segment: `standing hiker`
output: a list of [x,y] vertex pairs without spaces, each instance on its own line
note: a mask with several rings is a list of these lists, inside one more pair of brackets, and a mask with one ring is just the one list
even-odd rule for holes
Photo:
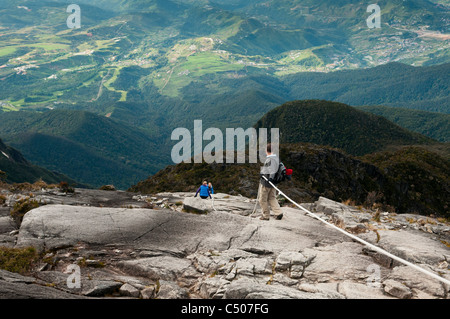
[[280,161],[276,154],[272,154],[272,148],[271,143],[267,144],[266,153],[267,157],[264,165],[261,170],[261,175],[259,201],[262,211],[262,216],[259,218],[262,220],[270,220],[270,208],[274,211],[276,220],[282,219],[283,215],[277,199],[276,198],[276,190],[261,176],[265,176],[268,180],[272,182],[275,176],[278,171]]
[[206,199],[209,197],[212,199],[211,193],[210,193],[208,185],[206,179],[198,189],[194,197],[198,197],[197,196],[200,192],[200,196],[202,199]]

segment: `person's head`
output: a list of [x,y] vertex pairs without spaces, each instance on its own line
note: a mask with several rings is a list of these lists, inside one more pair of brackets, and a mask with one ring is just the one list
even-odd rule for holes
[[207,181],[205,179],[202,184],[205,185],[207,185]]
[[208,184],[209,187],[212,187],[212,183],[210,181]]
[[266,151],[267,155],[271,155],[272,153],[272,147],[271,143],[268,143],[266,149]]

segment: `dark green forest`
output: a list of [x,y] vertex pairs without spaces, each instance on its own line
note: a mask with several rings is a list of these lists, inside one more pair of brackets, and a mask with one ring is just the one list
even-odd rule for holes
[[269,112],[257,122],[256,128],[280,128],[280,139],[282,143],[310,143],[329,146],[343,150],[350,154],[358,156],[383,150],[389,146],[396,145],[430,144],[438,143],[417,133],[411,132],[396,125],[383,117],[361,111],[341,103],[316,100],[307,100],[303,101],[294,101],[286,103]]
[[409,109],[397,107],[375,106],[358,106],[357,109],[385,117],[390,121],[402,127],[429,137],[441,142],[450,142],[450,114],[446,114]]
[[150,174],[156,173],[167,160],[169,151],[163,152],[164,147],[160,146],[140,130],[104,117],[83,111],[56,110],[42,113],[28,112],[20,112],[0,113],[0,134],[8,143],[22,151],[26,158],[31,159],[35,164],[44,166],[53,170],[60,170],[80,182],[97,187],[106,184],[114,184],[121,188],[125,188]]
[[85,186],[58,172],[60,170],[53,171],[34,165],[27,161],[20,152],[4,144],[2,140],[0,140],[0,183],[5,182],[10,184],[17,183],[33,183],[41,180],[49,184],[58,184],[61,182],[66,182],[74,186]]

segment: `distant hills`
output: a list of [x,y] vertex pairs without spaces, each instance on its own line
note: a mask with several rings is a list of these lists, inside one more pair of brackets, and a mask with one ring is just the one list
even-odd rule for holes
[[[397,62],[373,68],[325,73],[309,72],[277,77],[261,73],[250,75],[236,73],[236,78],[225,77],[219,73],[204,75],[196,81],[191,82],[177,91],[176,96],[167,97],[153,87],[143,87],[142,91],[134,89],[129,93],[127,102],[117,102],[107,106],[113,109],[111,118],[126,119],[134,121],[142,121],[141,127],[147,130],[157,130],[160,134],[166,127],[189,127],[195,119],[202,119],[205,125],[213,127],[250,127],[270,110],[288,101],[311,99],[318,99],[341,102],[352,106],[369,105],[382,105],[446,113],[450,113],[450,90],[449,85],[450,63],[437,66],[423,67],[411,67]],[[118,81],[139,82],[135,69],[134,73],[119,74]],[[89,108],[95,113],[94,105],[79,103],[79,108]],[[142,122],[143,116],[149,119]]]
[[23,182],[33,183],[41,180],[49,184],[58,184],[61,182],[66,182],[73,186],[82,186],[72,179],[62,174],[48,170],[32,164],[27,160],[24,157],[20,152],[4,144],[2,140],[0,140],[0,171],[6,173],[3,180],[8,183],[25,183]]
[[19,149],[36,164],[65,173],[81,182],[97,187],[106,184],[113,184],[119,188],[126,188],[149,174],[156,173],[161,167],[161,163],[167,162],[169,151],[163,152],[164,147],[159,146],[140,130],[95,114],[81,111],[72,111],[58,110],[43,113],[21,112],[0,113],[0,134],[15,147]]
[[409,109],[397,107],[375,106],[358,106],[357,109],[382,116],[394,123],[402,127],[429,137],[441,142],[450,142],[450,114],[446,114]]
[[418,134],[406,130],[394,124],[383,117],[361,111],[341,103],[317,100],[306,100],[302,101],[294,101],[286,103],[269,112],[257,122],[256,128],[280,128],[280,139],[282,143],[310,143],[329,146],[341,149],[350,154],[358,156],[383,150],[389,146],[396,145],[431,144],[438,142]]
[[[262,21],[273,24],[277,23],[286,26],[293,26],[328,27],[332,26],[339,30],[344,29],[349,29],[353,32],[358,32],[358,26],[364,26],[365,19],[358,19],[358,15],[364,17],[367,6],[367,2],[356,0],[340,0],[336,1],[322,0],[270,0],[263,2],[256,0],[224,0],[220,1],[209,1],[228,9],[246,13],[256,17]],[[447,0],[433,0],[429,1],[419,0],[408,1],[407,3],[401,0],[381,0],[376,3],[383,9],[383,18],[384,24],[390,25],[398,23],[411,26],[416,25],[421,23],[425,23],[435,28],[439,28],[441,22],[439,20],[443,14],[441,10],[446,8],[436,6],[436,3],[441,3]],[[200,0],[184,0],[184,2],[192,2],[203,3],[206,1]]]
[[399,63],[391,63],[380,67],[358,70],[342,71],[325,74],[321,73],[302,73],[286,76],[284,80],[286,84],[290,89],[291,95],[299,99],[322,99],[341,102],[355,106],[364,105],[385,105],[445,113],[450,113],[450,70],[450,63],[435,66],[423,67],[414,67]]

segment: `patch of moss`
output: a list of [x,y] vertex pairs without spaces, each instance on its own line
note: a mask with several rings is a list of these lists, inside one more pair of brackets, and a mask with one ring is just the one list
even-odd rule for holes
[[21,183],[16,183],[12,185],[9,185],[9,190],[13,192],[34,191],[38,191],[42,189],[54,189],[60,186],[56,184],[48,184],[44,181],[41,179],[32,184],[27,182]]
[[376,222],[381,222],[381,212],[377,209],[373,217],[373,220]]
[[450,248],[450,243],[446,241],[442,240],[441,241],[446,247]]
[[18,201],[14,204],[13,208],[10,213],[11,216],[18,227],[21,225],[24,215],[28,212],[43,205],[42,203],[30,198],[25,198]]
[[67,182],[61,182],[59,186],[60,191],[63,192],[67,194],[68,193],[73,193],[75,192],[74,188],[70,186]]
[[25,274],[29,272],[39,257],[34,247],[22,248],[12,248],[0,247],[0,269],[6,270],[12,272],[23,274]]

